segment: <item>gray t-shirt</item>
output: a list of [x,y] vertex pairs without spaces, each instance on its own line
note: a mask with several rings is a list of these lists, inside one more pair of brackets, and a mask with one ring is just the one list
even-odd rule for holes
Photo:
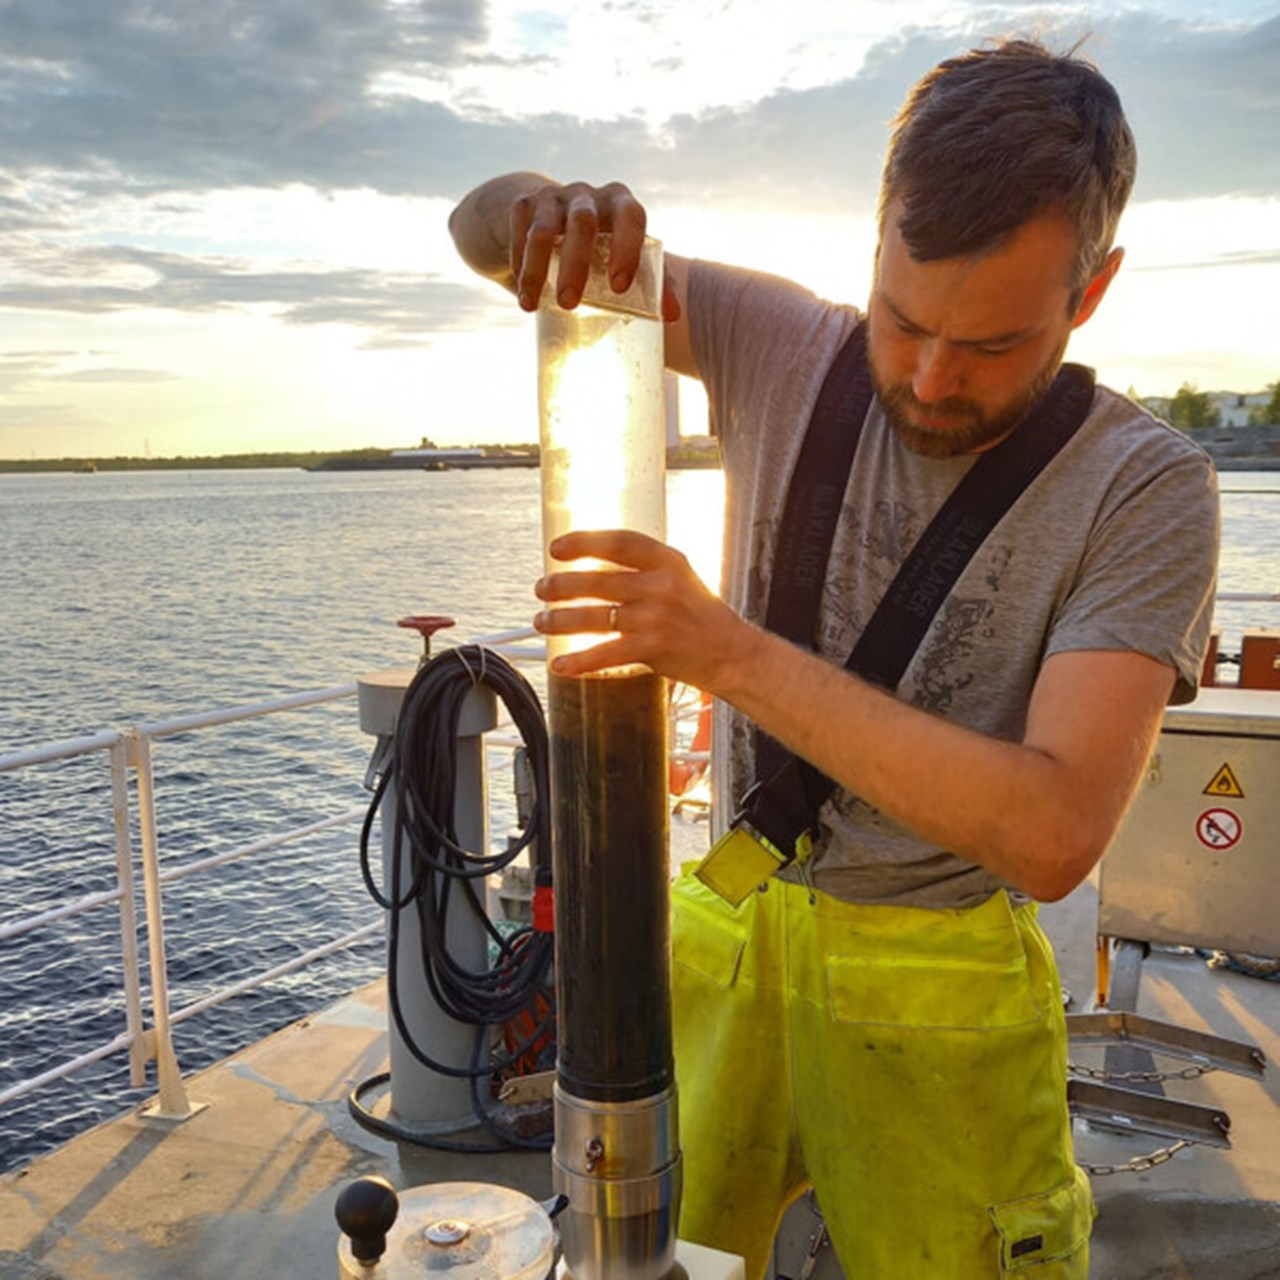
[[[940,609],[896,690],[900,699],[997,738],[1020,742],[1034,681],[1048,655],[1071,650],[1131,650],[1149,655],[1177,670],[1174,703],[1193,698],[1211,621],[1218,542],[1216,474],[1207,455],[1185,437],[1120,395],[1099,387],[1086,422],[981,545]],[[760,624],[766,610],[775,538],[794,464],[825,375],[860,314],[772,277],[696,261],[691,268],[688,302],[694,358],[707,391],[727,475],[723,596],[742,616]],[[906,555],[975,458],[928,459],[906,450],[873,399],[854,461],[825,582],[817,636],[818,652],[842,666]],[[843,900],[935,907],[973,906],[1004,885],[993,873],[919,838],[854,795],[839,789],[823,807],[809,870],[816,887]],[[753,733],[742,715],[718,703],[713,760],[714,828],[722,831],[754,776]]]

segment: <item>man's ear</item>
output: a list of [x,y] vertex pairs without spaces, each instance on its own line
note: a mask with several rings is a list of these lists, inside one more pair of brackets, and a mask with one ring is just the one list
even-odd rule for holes
[[1077,328],[1084,324],[1094,313],[1119,269],[1124,257],[1124,248],[1117,247],[1112,249],[1108,254],[1101,269],[1085,288],[1081,301],[1072,320],[1072,328]]

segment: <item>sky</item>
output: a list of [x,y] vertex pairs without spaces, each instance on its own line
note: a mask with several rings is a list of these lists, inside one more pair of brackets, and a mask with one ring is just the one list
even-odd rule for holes
[[[1127,260],[1097,316],[1074,337],[1071,352],[1117,389],[1169,396],[1181,386],[1254,393],[1280,378],[1280,6],[1247,0],[1145,0],[1102,6],[941,0],[105,0],[0,0],[0,458],[196,455],[529,441],[537,438],[534,325],[497,286],[470,275],[454,254],[445,223],[455,201],[488,176],[518,168],[589,181],[626,180],[648,207],[651,231],[673,251],[780,272],[837,301],[865,303],[875,242],[873,214],[889,120],[914,80],[942,58],[1002,35],[1036,35],[1058,49],[1078,42],[1118,87],[1139,144],[1138,185],[1119,232]],[[685,433],[706,429],[696,394],[681,398]]]

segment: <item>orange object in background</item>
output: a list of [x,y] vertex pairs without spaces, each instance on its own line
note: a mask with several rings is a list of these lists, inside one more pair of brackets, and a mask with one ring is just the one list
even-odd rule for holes
[[[550,1003],[541,993],[537,993],[529,1006],[504,1024],[503,1031],[504,1044],[508,1055],[518,1054],[505,1074],[509,1077],[534,1074],[547,1068],[540,1055],[554,1044],[554,1020],[549,1021]],[[543,1032],[535,1037],[539,1024],[548,1024]]]
[[1252,629],[1244,633],[1242,641],[1239,684],[1244,688],[1280,690],[1280,631],[1274,630]]
[[[676,798],[683,796],[699,783],[706,773],[708,765],[706,760],[677,760],[673,758],[669,762],[669,793]],[[691,752],[706,752],[710,750],[711,740],[711,720],[712,700],[709,694],[702,691],[699,695],[699,704],[697,724],[689,748]],[[674,702],[675,686],[672,690]]]
[[1210,634],[1209,643],[1202,668],[1200,686],[1207,688],[1217,686],[1219,682],[1217,678],[1217,669],[1219,654],[1220,632],[1215,630]]

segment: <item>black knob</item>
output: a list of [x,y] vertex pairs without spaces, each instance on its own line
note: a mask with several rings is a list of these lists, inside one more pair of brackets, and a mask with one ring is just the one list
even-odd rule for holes
[[376,1262],[387,1249],[386,1236],[396,1219],[399,1209],[398,1197],[390,1182],[379,1176],[366,1176],[353,1181],[341,1193],[335,1206],[335,1216],[341,1231],[350,1238],[354,1257],[360,1262],[368,1264]]

